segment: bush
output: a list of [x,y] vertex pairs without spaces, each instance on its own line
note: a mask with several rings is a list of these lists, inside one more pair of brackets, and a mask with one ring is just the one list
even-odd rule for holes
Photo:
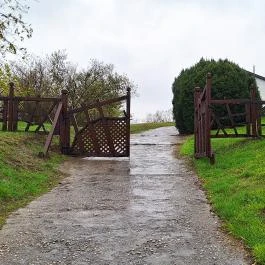
[[[249,98],[249,87],[253,82],[256,86],[255,80],[252,75],[234,63],[227,60],[228,59],[223,60],[219,59],[218,61],[213,60],[206,60],[202,58],[197,64],[187,69],[183,69],[177,78],[175,78],[172,88],[173,92],[173,113],[177,128],[181,134],[193,133],[194,122],[193,120],[194,116],[193,93],[196,86],[203,88],[205,86],[207,73],[211,72],[213,76],[212,85],[212,98],[216,99],[233,98]],[[223,113],[216,113],[221,116]]]

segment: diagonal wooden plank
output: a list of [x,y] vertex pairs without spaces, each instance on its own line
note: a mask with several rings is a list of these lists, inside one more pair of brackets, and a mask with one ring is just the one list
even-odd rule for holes
[[39,155],[41,157],[46,157],[52,140],[56,126],[58,122],[62,109],[62,102],[59,102],[52,125],[52,127],[50,131],[46,140],[43,152],[40,152]]

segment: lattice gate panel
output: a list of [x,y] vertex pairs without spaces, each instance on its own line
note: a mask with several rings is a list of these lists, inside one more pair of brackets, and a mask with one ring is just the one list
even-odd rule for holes
[[104,118],[99,120],[90,122],[82,129],[77,133],[73,142],[71,149],[71,154],[76,155],[89,156],[110,157],[119,157],[128,156],[129,151],[129,147],[127,143],[127,139],[128,135],[127,130],[127,122],[126,118]]

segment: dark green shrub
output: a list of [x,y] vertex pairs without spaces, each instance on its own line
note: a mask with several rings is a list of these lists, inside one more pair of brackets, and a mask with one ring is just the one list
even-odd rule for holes
[[[212,98],[216,99],[233,98],[249,98],[249,88],[252,83],[256,84],[252,75],[241,68],[236,64],[227,60],[206,60],[202,58],[197,64],[187,69],[183,69],[177,78],[175,78],[172,88],[173,92],[173,113],[177,128],[181,134],[193,133],[194,122],[193,119],[194,114],[193,95],[194,89],[197,85],[202,88],[205,86],[207,73],[211,72],[213,76],[212,87]],[[223,113],[219,113],[220,117]]]

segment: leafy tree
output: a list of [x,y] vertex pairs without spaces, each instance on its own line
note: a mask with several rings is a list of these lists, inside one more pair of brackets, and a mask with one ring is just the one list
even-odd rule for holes
[[146,122],[151,122],[149,123],[156,122],[172,122],[173,120],[172,113],[172,109],[168,109],[170,110],[157,110],[155,113],[151,114],[152,113],[147,114],[146,118]]
[[68,61],[67,54],[63,51],[57,51],[43,59],[34,57],[33,57],[20,63],[13,63],[12,70],[18,81],[18,87],[28,95],[55,96],[60,95],[62,89],[67,89],[69,93],[70,104],[75,108],[98,99],[106,99],[118,96],[126,93],[127,87],[131,87],[133,94],[135,91],[135,85],[130,81],[126,75],[117,73],[112,64],[107,64],[94,60],[89,61],[88,67],[85,69],[78,69],[78,66]]
[[3,58],[8,53],[16,54],[19,50],[25,55],[26,49],[21,47],[18,43],[23,41],[26,38],[30,38],[32,35],[32,30],[31,26],[24,21],[23,16],[28,11],[29,7],[17,0],[0,0],[0,54]]
[[[206,75],[209,71],[213,74],[212,93],[212,97],[216,99],[233,98],[249,98],[249,88],[252,82],[255,84],[255,79],[247,72],[236,64],[227,60],[206,60],[202,58],[198,63],[187,69],[183,69],[177,78],[175,78],[172,88],[173,92],[173,113],[176,126],[181,134],[193,133],[194,120],[193,122],[194,114],[193,93],[196,86],[203,88],[205,85],[206,79]],[[224,113],[224,111],[221,107],[216,109],[217,113],[221,117]]]
[[0,95],[3,94],[7,94],[9,89],[9,81],[11,80],[12,76],[12,74],[10,68],[8,64],[3,64],[2,68],[1,66],[0,69]]

